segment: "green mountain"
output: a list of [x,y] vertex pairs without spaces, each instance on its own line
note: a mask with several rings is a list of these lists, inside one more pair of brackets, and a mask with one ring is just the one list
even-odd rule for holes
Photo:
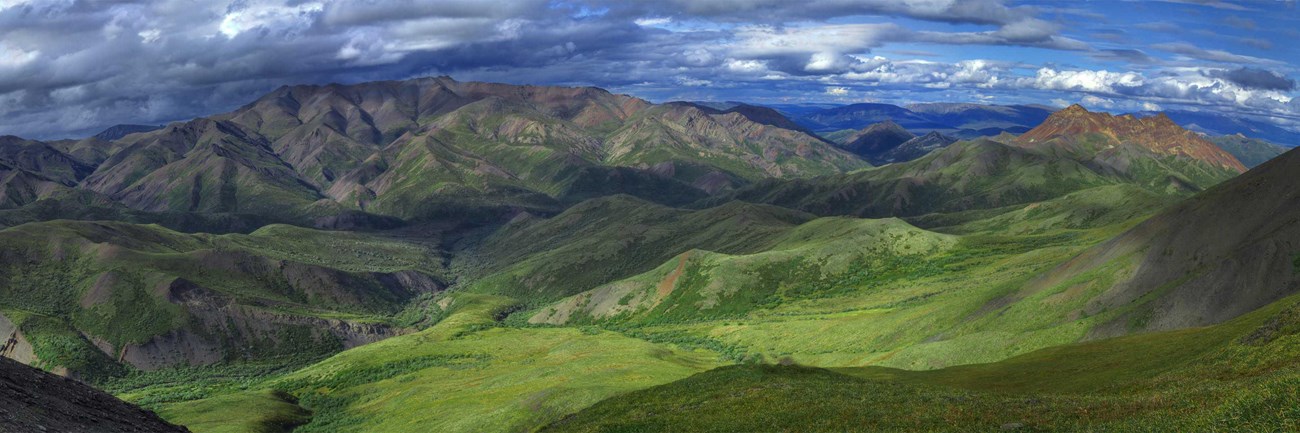
[[840,138],[840,148],[860,156],[877,165],[893,161],[888,159],[885,155],[891,152],[916,136],[892,121],[886,121],[874,124]]
[[[825,369],[795,366],[791,357],[773,365],[724,367],[668,384],[611,398],[553,423],[542,431],[783,431],[794,429],[841,431],[984,429],[1047,431],[1144,431],[1287,430],[1297,428],[1295,359],[1300,355],[1300,319],[1290,218],[1294,186],[1286,173],[1300,163],[1300,154],[1292,151],[1254,170],[1175,205],[1108,241],[1088,249],[976,312],[993,316],[1014,314],[1007,304],[1037,297],[1045,304],[1074,303],[1083,309],[1065,317],[1075,320],[1117,309],[1127,312],[1103,321],[1085,334],[1087,338],[1137,334],[1046,348],[996,362],[917,371],[870,367]],[[757,414],[751,417],[728,416],[735,413]]]
[[6,265],[0,269],[0,314],[7,328],[22,337],[28,363],[95,381],[126,372],[125,367],[147,371],[177,365],[204,365],[241,359],[316,356],[403,333],[395,316],[410,299],[445,288],[443,269],[429,262],[438,252],[422,245],[342,232],[324,232],[288,226],[266,226],[249,235],[183,234],[155,226],[107,222],[50,221],[0,230],[0,254]]
[[1107,177],[1074,160],[1041,153],[984,139],[959,142],[915,160],[852,173],[789,181],[768,180],[742,188],[725,197],[752,202],[767,203],[806,211],[820,215],[851,215],[864,217],[915,216],[938,212],[952,212],[1000,207],[1043,200],[1089,187],[1117,183],[1121,180]]
[[1209,137],[1208,140],[1239,159],[1246,167],[1253,168],[1287,151],[1287,148],[1259,139],[1249,138],[1239,133],[1237,134]]
[[608,284],[568,298],[541,310],[528,320],[533,323],[564,324],[612,321],[637,323],[736,317],[790,300],[841,294],[859,285],[885,281],[896,275],[917,272],[923,258],[953,248],[956,238],[923,231],[898,220],[863,220],[844,218],[825,218],[803,224],[784,233],[773,246],[756,254],[725,254],[697,249],[688,250],[652,271]]

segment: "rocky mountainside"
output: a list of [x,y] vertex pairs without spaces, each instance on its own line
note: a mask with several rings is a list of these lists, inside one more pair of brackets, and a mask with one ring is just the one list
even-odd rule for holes
[[186,428],[170,424],[154,414],[76,380],[61,377],[0,357],[0,432],[81,432],[90,433],[137,432],[141,433],[190,432]]

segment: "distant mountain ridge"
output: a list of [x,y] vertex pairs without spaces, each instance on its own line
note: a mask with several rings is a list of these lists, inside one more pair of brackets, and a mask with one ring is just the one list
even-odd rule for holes
[[[857,130],[890,119],[917,134],[936,130],[948,135],[964,139],[995,136],[1003,132],[1021,134],[1037,126],[1060,108],[1035,104],[1005,105],[953,102],[932,102],[897,105],[879,103],[842,105],[828,104],[770,104],[800,125],[824,135],[845,130]],[[1222,135],[1242,134],[1247,137],[1266,140],[1288,148],[1300,144],[1300,131],[1284,128],[1272,123],[1243,116],[1222,114],[1208,111],[1190,111],[1173,109],[1162,111],[1145,111],[1130,113],[1138,117],[1148,117],[1163,113],[1180,126],[1190,130],[1215,136]],[[730,102],[723,105],[732,106],[740,103]]]
[[844,138],[841,148],[864,158],[876,165],[881,165],[885,161],[880,157],[916,136],[891,120],[886,120],[879,123],[874,124],[853,133]]
[[1240,133],[1229,135],[1205,137],[1210,141],[1214,143],[1225,151],[1235,156],[1248,168],[1253,168],[1265,162],[1286,152],[1288,148],[1263,140],[1248,137]]
[[800,108],[781,106],[783,111],[801,125],[824,134],[847,129],[857,130],[876,123],[890,121],[917,133],[936,131],[961,138],[972,138],[997,135],[1003,132],[1022,133],[1044,121],[1056,109],[1037,105],[989,105],[965,103],[925,103],[902,106],[878,103],[861,103],[827,108],[820,107]]
[[[1247,137],[1265,140],[1288,148],[1300,146],[1300,131],[1281,127],[1273,123],[1240,116],[1231,116],[1209,111],[1164,110],[1163,113],[1175,122],[1190,130],[1211,135],[1223,135],[1242,134]],[[1132,114],[1139,116],[1152,116],[1162,112],[1143,111]]]
[[[173,124],[147,132],[150,127],[122,125],[85,140],[66,140],[49,144],[13,138],[0,143],[0,162],[6,181],[2,207],[16,208],[46,197],[61,187],[87,190],[141,211],[255,214],[286,222],[301,222],[359,211],[403,218],[424,218],[448,213],[511,213],[511,209],[560,210],[565,202],[599,191],[617,193],[591,179],[609,179],[618,171],[619,185],[653,200],[680,204],[682,197],[728,189],[766,177],[800,177],[834,173],[868,166],[769,108],[741,104],[721,110],[695,104],[656,104],[595,88],[544,87],[456,81],[446,76],[400,81],[282,87],[232,112]],[[13,156],[47,148],[46,160],[65,160],[63,168]]]
[[1178,195],[1198,192],[1244,172],[1246,168],[1234,157],[1191,131],[1182,128],[1163,117],[1139,118],[1089,112],[1078,105],[1054,114],[1034,129],[1018,137],[1009,137],[1005,143],[988,139],[955,142],[910,161],[857,172],[786,182],[761,182],[735,190],[726,197],[751,202],[773,204],[821,215],[852,215],[862,217],[912,217],[932,213],[946,213],[985,209],[1048,199],[1091,187],[1119,184],[1134,184],[1153,191]]

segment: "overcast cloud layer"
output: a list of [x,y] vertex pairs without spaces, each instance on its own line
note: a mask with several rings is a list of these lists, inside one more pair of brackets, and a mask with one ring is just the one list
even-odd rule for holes
[[1296,124],[1300,111],[1296,81],[1300,22],[1294,3],[1273,1],[1043,2],[920,0],[763,0],[663,1],[435,0],[419,1],[201,0],[114,1],[0,0],[0,133],[43,138],[85,136],[117,123],[160,123],[229,111],[280,85],[398,79],[429,75],[450,75],[457,79],[536,84],[593,85],[654,100],[738,100],[761,103],[848,102],[965,102],[1066,104],[1080,102],[1091,108],[1118,111],[1177,109],[1217,110],[1269,119],[1282,125]]

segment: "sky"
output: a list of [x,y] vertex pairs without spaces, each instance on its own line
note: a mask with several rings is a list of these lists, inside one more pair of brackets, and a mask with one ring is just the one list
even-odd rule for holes
[[448,75],[456,79],[546,85],[591,85],[652,100],[739,101],[764,104],[965,102],[1064,106],[1073,103],[1111,112],[1171,110],[1214,111],[1266,120],[1300,129],[1300,95],[1295,80],[1300,74],[1300,12],[1293,1],[1179,0],[1156,1],[882,0],[668,0],[646,1],[558,0],[166,0],[144,1],[0,0],[0,133],[42,139],[87,136],[117,123],[158,124],[230,111],[281,85],[343,83]]

